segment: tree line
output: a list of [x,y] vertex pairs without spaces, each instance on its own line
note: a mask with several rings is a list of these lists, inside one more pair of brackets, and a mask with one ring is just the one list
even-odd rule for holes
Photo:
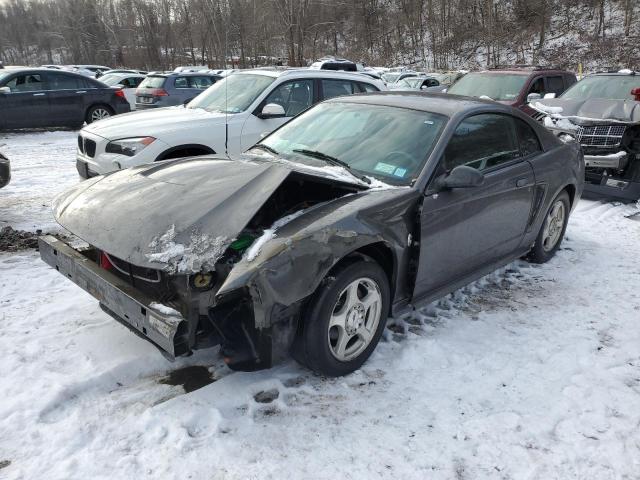
[[32,65],[50,63],[73,64],[92,63],[111,66],[165,70],[180,65],[208,65],[212,68],[244,68],[276,64],[303,66],[325,55],[334,55],[375,66],[407,65],[428,69],[480,68],[494,65],[519,63],[556,65],[575,69],[579,62],[589,68],[640,68],[640,3],[636,0],[180,0],[4,0],[0,5],[0,58],[5,64]]

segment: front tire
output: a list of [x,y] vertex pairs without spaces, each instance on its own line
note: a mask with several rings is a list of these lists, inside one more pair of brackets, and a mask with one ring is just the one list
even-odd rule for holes
[[348,374],[358,369],[369,357],[378,343],[384,329],[389,310],[390,294],[389,282],[385,273],[378,264],[370,260],[361,260],[346,266],[323,282],[314,295],[306,311],[306,321],[298,339],[299,345],[294,354],[296,360],[315,372],[327,376],[334,377]]
[[113,110],[109,107],[105,105],[94,105],[88,109],[85,119],[86,123],[89,124],[103,119],[108,118],[114,114]]
[[553,201],[547,212],[533,247],[526,258],[533,263],[545,263],[553,257],[560,246],[566,230],[569,217],[570,207],[570,202],[569,197],[566,191],[562,191]]

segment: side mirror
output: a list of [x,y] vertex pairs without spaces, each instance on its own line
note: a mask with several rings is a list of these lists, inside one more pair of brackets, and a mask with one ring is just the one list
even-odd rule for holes
[[266,119],[271,118],[285,117],[285,110],[280,104],[271,103],[264,106],[258,118]]
[[11,93],[11,91],[10,87],[2,86],[4,87],[0,87],[0,94],[7,94]]
[[456,188],[467,188],[479,186],[483,184],[485,179],[484,175],[479,171],[474,168],[464,165],[456,167],[448,174],[445,174],[437,178],[434,185],[438,191]]
[[538,93],[529,93],[527,96],[527,102],[530,103],[533,101],[538,100],[539,100],[542,98],[540,94]]
[[422,85],[420,88],[422,90],[424,90],[429,87],[426,85]]
[[446,88],[442,90],[442,93],[447,93],[448,88]]
[[635,97],[635,101],[640,101],[640,87],[636,87],[631,90],[631,95]]
[[546,93],[543,98],[546,99],[552,99],[556,98],[556,93]]

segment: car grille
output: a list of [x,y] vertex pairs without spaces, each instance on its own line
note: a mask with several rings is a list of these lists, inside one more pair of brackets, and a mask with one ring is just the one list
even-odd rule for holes
[[619,146],[626,127],[625,125],[596,125],[592,126],[578,126],[577,135],[578,140],[583,147],[609,148]]
[[534,120],[541,122],[547,115],[547,114],[537,111],[536,111],[531,115]]
[[92,158],[95,156],[96,148],[96,142],[92,140],[86,138],[79,135],[78,138],[78,148],[80,152]]
[[161,280],[161,276],[158,270],[135,266],[118,258],[103,252],[115,269],[123,275],[130,278],[133,278],[153,283],[159,283]]

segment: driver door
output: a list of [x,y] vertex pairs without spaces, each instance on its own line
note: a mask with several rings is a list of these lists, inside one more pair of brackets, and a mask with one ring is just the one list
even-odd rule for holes
[[[431,295],[480,270],[515,253],[518,249],[525,233],[532,204],[535,179],[531,165],[521,155],[517,140],[513,118],[502,114],[485,113],[468,117],[460,123],[451,138],[434,176],[426,190],[421,216],[421,250],[414,295],[418,298]],[[434,179],[460,165],[466,165],[480,170],[486,177],[481,186],[438,191],[433,188]]]
[[[303,80],[296,80],[280,84],[261,102],[256,110],[249,115],[243,127],[241,143],[243,153],[260,140],[263,133],[269,133],[288,121],[296,115],[303,111],[314,103],[314,79],[305,79]],[[284,116],[272,118],[261,118],[260,113],[266,104],[277,104],[283,107],[285,112]]]

